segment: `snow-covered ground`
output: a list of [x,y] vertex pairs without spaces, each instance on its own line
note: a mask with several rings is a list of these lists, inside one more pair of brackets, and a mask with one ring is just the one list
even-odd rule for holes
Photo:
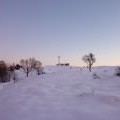
[[[115,67],[101,67],[93,68],[93,71],[91,73],[85,68],[63,67],[45,67],[45,72],[48,73],[38,76],[31,76],[27,78],[23,79],[19,79],[15,84],[10,84],[0,90],[0,120],[120,120],[120,78],[114,76],[115,71]],[[97,73],[98,79],[93,79],[93,73]]]

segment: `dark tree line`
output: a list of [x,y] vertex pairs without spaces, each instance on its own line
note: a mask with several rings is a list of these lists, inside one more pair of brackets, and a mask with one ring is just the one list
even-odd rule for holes
[[0,83],[6,82],[10,81],[12,75],[14,81],[15,79],[16,81],[15,74],[15,70],[18,70],[22,67],[18,64],[16,65],[12,65],[8,66],[4,61],[0,61]]
[[27,77],[28,77],[30,72],[35,71],[37,71],[35,72],[39,75],[43,74],[43,70],[42,63],[38,60],[37,60],[35,58],[31,58],[27,59],[21,59],[20,64],[15,64],[17,65],[13,64],[9,66],[3,61],[0,61],[0,83],[7,82],[11,80],[12,78],[14,81],[15,82],[17,78],[16,77],[15,70],[19,70],[20,68],[23,69]]

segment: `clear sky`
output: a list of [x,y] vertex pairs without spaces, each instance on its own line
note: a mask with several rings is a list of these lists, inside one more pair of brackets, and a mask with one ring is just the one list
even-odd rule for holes
[[0,0],[0,59],[9,62],[14,61],[14,62],[18,61],[22,58],[35,57],[40,60],[45,65],[56,64],[58,55],[62,56],[61,59],[62,62],[69,62],[73,65],[83,66],[84,64],[81,59],[84,54],[91,52],[95,54],[97,61],[95,65],[119,65],[120,63],[120,4],[120,0]]

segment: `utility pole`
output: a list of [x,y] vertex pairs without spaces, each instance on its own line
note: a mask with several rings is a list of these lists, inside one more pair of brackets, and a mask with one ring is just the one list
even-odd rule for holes
[[58,65],[60,65],[60,62],[61,56],[57,56],[58,60]]

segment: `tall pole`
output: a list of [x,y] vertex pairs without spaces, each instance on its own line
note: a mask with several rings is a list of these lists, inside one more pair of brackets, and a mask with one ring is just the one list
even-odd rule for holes
[[58,60],[58,65],[60,65],[60,62],[61,56],[57,56]]

